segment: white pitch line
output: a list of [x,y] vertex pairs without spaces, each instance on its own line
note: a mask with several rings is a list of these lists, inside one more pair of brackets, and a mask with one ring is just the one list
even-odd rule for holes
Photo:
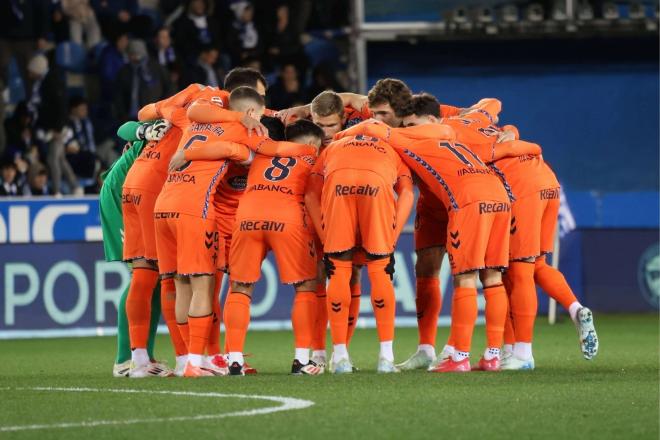
[[278,396],[234,394],[227,394],[211,392],[173,391],[161,391],[126,389],[67,388],[53,387],[36,387],[26,388],[19,387],[15,388],[1,388],[5,390],[31,391],[74,392],[121,393],[137,393],[200,397],[229,398],[265,400],[281,404],[280,406],[270,407],[216,414],[206,414],[191,416],[180,416],[157,418],[114,420],[97,420],[78,422],[71,422],[51,424],[41,424],[6,426],[0,426],[0,432],[10,432],[28,430],[55,429],[83,427],[92,427],[114,425],[126,425],[142,423],[153,423],[187,421],[195,421],[224,418],[261,415],[284,411],[302,409],[312,406],[314,402],[307,400]]

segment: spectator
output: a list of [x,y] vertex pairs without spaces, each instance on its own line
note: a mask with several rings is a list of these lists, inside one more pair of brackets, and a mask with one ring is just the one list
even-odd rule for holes
[[172,39],[170,33],[170,29],[167,27],[162,27],[157,32],[150,47],[151,56],[164,68],[168,71],[170,82],[176,89],[184,85],[181,79],[181,61],[179,56],[172,44]]
[[290,20],[290,10],[288,5],[282,4],[277,7],[276,12],[276,22],[274,30],[268,39],[269,43],[268,54],[271,66],[283,65],[284,60],[301,60],[298,64],[298,68],[301,72],[305,66],[303,61],[306,57],[302,44],[300,34]]
[[227,39],[228,43],[228,47],[232,55],[234,64],[239,64],[240,61],[248,57],[259,57],[261,53],[259,34],[254,22],[254,7],[251,1],[242,0],[231,2],[230,7],[234,14],[233,21]]
[[101,54],[99,63],[102,93],[102,96],[105,101],[111,101],[114,94],[114,88],[118,73],[127,60],[126,50],[128,46],[129,40],[127,32],[123,31],[117,31],[112,35],[111,44],[105,47]]
[[36,172],[30,173],[29,182],[29,187],[30,193],[34,196],[42,196],[53,195],[53,193],[49,187],[48,182],[48,173],[46,167],[40,167]]
[[221,79],[225,76],[215,68],[219,58],[219,52],[217,48],[207,45],[202,50],[195,65],[190,68],[184,85],[188,85],[194,83],[204,84],[209,86],[218,87],[222,86]]
[[75,175],[65,157],[64,135],[63,131],[66,120],[66,101],[65,94],[66,88],[61,74],[55,66],[49,69],[49,60],[43,55],[35,55],[28,64],[28,73],[34,82],[28,103],[28,108],[36,121],[37,137],[48,145],[47,153],[49,166],[52,174],[53,190],[56,194],[61,194],[61,182],[63,175],[67,180],[73,193],[78,194],[82,192]]
[[65,139],[67,155],[66,157],[78,178],[93,178],[97,165],[96,146],[94,138],[94,131],[93,126],[88,116],[88,105],[85,99],[80,97],[73,97],[69,103],[69,117]]
[[66,15],[63,13],[62,8],[61,0],[52,0],[50,7],[51,24],[50,25],[51,33],[56,44],[70,40],[69,22]]
[[131,20],[138,13],[138,4],[137,0],[92,0],[92,6],[95,12],[104,35],[109,35],[114,29],[121,28],[128,30],[131,24]]
[[0,196],[29,196],[30,192],[25,180],[25,171],[20,172],[16,164],[10,161],[4,161],[0,167]]
[[326,90],[332,90],[336,92],[343,92],[344,90],[336,77],[336,72],[329,63],[321,63],[315,67],[312,72],[312,82],[306,92],[306,100],[310,102],[320,93]]
[[33,118],[25,101],[21,101],[17,105],[11,117],[6,119],[4,123],[7,135],[7,146],[6,157],[12,157],[16,154],[23,156],[27,155],[30,148],[34,143],[34,135],[32,130],[33,122]]
[[[32,55],[36,49],[44,49],[48,46],[47,37],[50,29],[48,0],[5,0],[0,2],[0,91],[5,90],[9,82],[8,74],[10,61],[13,56],[18,64],[19,72],[26,87],[30,86],[28,82],[27,65]],[[4,124],[0,124],[0,156],[5,150],[6,137],[4,129]],[[0,95],[0,120],[4,122],[5,114],[5,107],[4,96]]]
[[83,31],[86,38],[86,42],[85,47],[92,48],[101,41],[101,31],[94,12],[89,3],[89,0],[61,0],[62,10],[65,15],[69,18],[69,28],[71,40],[79,44],[83,45]]
[[152,54],[154,57],[162,67],[167,68],[177,62],[178,57],[173,46],[169,28],[165,27],[161,27],[158,31],[153,41],[152,50]]
[[270,87],[268,92],[270,101],[269,108],[279,110],[292,107],[298,105],[304,104],[304,97],[301,88],[297,69],[293,63],[288,63],[283,66],[276,82]]
[[169,76],[165,70],[155,61],[148,57],[146,46],[142,40],[132,40],[128,46],[128,52],[129,62],[123,66],[118,75],[115,89],[114,110],[120,124],[127,120],[136,119],[139,109],[146,104],[158,101],[170,95],[173,91],[170,85]]
[[220,46],[219,29],[217,22],[208,14],[208,5],[206,0],[190,0],[185,14],[183,15],[175,22],[173,32],[175,44],[180,55],[184,58],[183,62],[194,62],[204,45]]

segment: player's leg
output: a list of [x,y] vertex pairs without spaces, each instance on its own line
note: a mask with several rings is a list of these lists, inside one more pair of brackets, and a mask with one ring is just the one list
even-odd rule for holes
[[513,319],[511,314],[510,301],[510,295],[512,290],[512,286],[510,281],[505,271],[503,275],[502,280],[503,283],[507,292],[507,296],[509,299],[509,305],[507,310],[507,314],[504,332],[504,342],[502,348],[502,356],[501,354],[502,361],[509,357],[513,354],[513,346],[515,342],[515,334],[513,324]]
[[158,282],[152,294],[151,306],[150,310],[151,310],[150,322],[147,346],[147,352],[152,362],[156,360],[154,352],[155,344],[155,339],[162,311],[160,294],[161,290],[161,283]]
[[416,283],[416,306],[419,337],[417,351],[407,360],[397,366],[403,370],[410,370],[430,367],[436,359],[435,344],[437,331],[438,319],[442,305],[442,299],[440,287],[440,273],[442,261],[446,251],[444,246],[432,246],[415,250],[417,258],[415,265]]
[[451,324],[451,332],[453,339],[454,350],[451,356],[433,368],[428,369],[432,372],[466,372],[471,370],[469,362],[470,351],[473,331],[477,316],[477,271],[463,272],[465,273],[454,274],[453,286],[454,290],[452,301]]
[[[322,259],[317,258],[317,281],[315,295],[315,321],[312,339],[312,361],[320,367],[325,368],[326,362],[326,342],[328,322],[328,315],[326,289],[326,281],[327,277],[325,271],[325,267]],[[322,246],[317,246],[316,249],[322,256]]]
[[353,249],[356,245],[358,219],[357,214],[358,201],[355,195],[342,195],[330,190],[339,185],[353,185],[357,183],[358,173],[351,170],[338,170],[325,180],[322,202],[322,212],[325,227],[324,260],[326,272],[328,277],[327,294],[327,308],[333,345],[332,370],[336,373],[352,373],[352,368],[347,347],[348,319],[351,299],[350,282],[352,271]]
[[[347,345],[351,346],[350,343],[355,331],[359,315],[361,298],[361,269],[366,261],[358,256],[358,258],[354,253],[354,259],[350,283],[351,297],[349,308],[348,330],[347,335]],[[355,264],[358,259],[360,264]],[[359,250],[357,254],[361,253]]]
[[[168,213],[154,213],[154,220],[156,247],[159,264],[159,270],[161,277],[161,305],[163,317],[168,328],[170,338],[176,358],[174,375],[182,376],[187,360],[188,347],[187,342],[188,335],[187,326],[187,320],[185,312],[181,314],[181,322],[177,318],[177,303],[185,302],[185,311],[187,309],[190,298],[189,283],[179,280],[178,285],[175,278],[177,249],[176,236],[177,219]],[[186,298],[184,302],[184,296],[179,297],[176,291],[185,291]],[[178,306],[183,309],[182,305]]]
[[254,289],[254,284],[259,280],[261,271],[261,264],[266,256],[267,250],[262,231],[236,229],[233,235],[229,258],[229,264],[231,268],[230,281],[231,279],[230,289],[224,304],[224,314],[226,349],[228,355],[229,375],[241,375],[245,374],[244,368],[245,364],[243,353],[246,336],[250,320],[250,312],[251,296]]
[[113,377],[128,377],[131,363],[131,351],[130,338],[128,328],[128,320],[126,316],[126,301],[128,294],[130,284],[126,286],[126,287],[120,298],[117,312],[117,350],[113,372]]
[[[503,284],[501,269],[485,269],[480,271],[480,276],[483,287],[483,291],[486,303],[485,309],[486,327],[486,348],[482,357],[478,363],[475,369],[485,371],[496,371],[500,369],[501,353],[508,310],[508,299],[506,290]],[[505,256],[502,263],[505,264],[506,258]]]
[[267,247],[271,249],[275,258],[282,283],[294,285],[296,292],[291,313],[291,318],[294,336],[294,358],[291,369],[291,374],[319,374],[323,372],[321,368],[310,362],[309,354],[312,343],[312,337],[315,321],[317,261],[313,235],[306,225],[292,223],[284,223],[281,229],[262,232]]
[[188,353],[188,359],[184,373],[184,377],[190,377],[213,376],[215,372],[204,369],[202,364],[213,320],[212,311],[212,300],[217,262],[218,246],[218,234],[213,220],[191,216],[182,215],[177,225],[177,270],[179,275],[189,277],[192,294],[188,311],[189,348]]
[[589,360],[596,356],[598,351],[598,340],[591,310],[579,303],[561,272],[547,264],[545,260],[545,255],[552,252],[554,245],[556,230],[556,225],[560,202],[558,197],[548,201],[541,220],[541,250],[544,255],[537,259],[534,274],[536,283],[567,310],[576,326],[578,333],[580,348],[585,359]]
[[367,254],[366,262],[367,272],[371,286],[371,300],[374,312],[380,345],[377,372],[382,373],[394,373],[399,371],[394,364],[393,342],[394,338],[394,325],[396,306],[393,283],[394,265],[393,255],[395,242],[394,229],[396,222],[396,204],[392,188],[383,182],[382,178],[375,174],[364,174],[359,184],[380,188],[376,195],[370,196],[362,196],[358,206],[359,229],[362,246]]

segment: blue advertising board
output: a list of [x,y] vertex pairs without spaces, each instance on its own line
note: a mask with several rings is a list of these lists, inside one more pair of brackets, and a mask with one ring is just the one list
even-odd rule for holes
[[[118,301],[130,278],[129,268],[121,262],[108,263],[104,259],[97,200],[93,198],[76,199],[25,199],[0,201],[0,284],[3,294],[0,300],[0,338],[51,336],[103,335],[115,333]],[[596,311],[611,312],[636,312],[657,310],[660,297],[660,258],[657,229],[587,229],[570,232],[562,238],[560,268],[573,288],[579,300]],[[270,257],[262,264],[262,278],[255,289],[251,312],[253,329],[274,329],[289,328],[293,289],[280,284],[274,260]],[[414,265],[415,257],[412,234],[406,231],[397,245],[394,282],[397,298],[397,326],[416,326]],[[448,324],[452,292],[449,266],[445,260],[442,267],[441,282],[443,306],[439,322],[442,326]],[[361,314],[357,326],[370,327],[375,324],[369,298],[368,278],[363,269]],[[539,313],[546,313],[548,297],[539,292]],[[484,302],[481,294],[478,298],[481,322]],[[220,291],[226,292],[226,278]]]

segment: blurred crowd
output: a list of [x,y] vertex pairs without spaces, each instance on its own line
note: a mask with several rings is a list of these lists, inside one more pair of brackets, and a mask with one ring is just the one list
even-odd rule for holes
[[51,195],[97,193],[100,187],[100,175],[119,155],[123,146],[116,137],[115,130],[124,121],[135,118],[142,105],[162,99],[192,83],[221,86],[225,72],[238,65],[260,69],[269,80],[268,107],[277,110],[308,102],[320,91],[330,88],[340,92],[346,88],[346,63],[347,43],[344,30],[347,24],[349,0],[186,0],[2,0],[0,7],[0,122],[0,196]]

